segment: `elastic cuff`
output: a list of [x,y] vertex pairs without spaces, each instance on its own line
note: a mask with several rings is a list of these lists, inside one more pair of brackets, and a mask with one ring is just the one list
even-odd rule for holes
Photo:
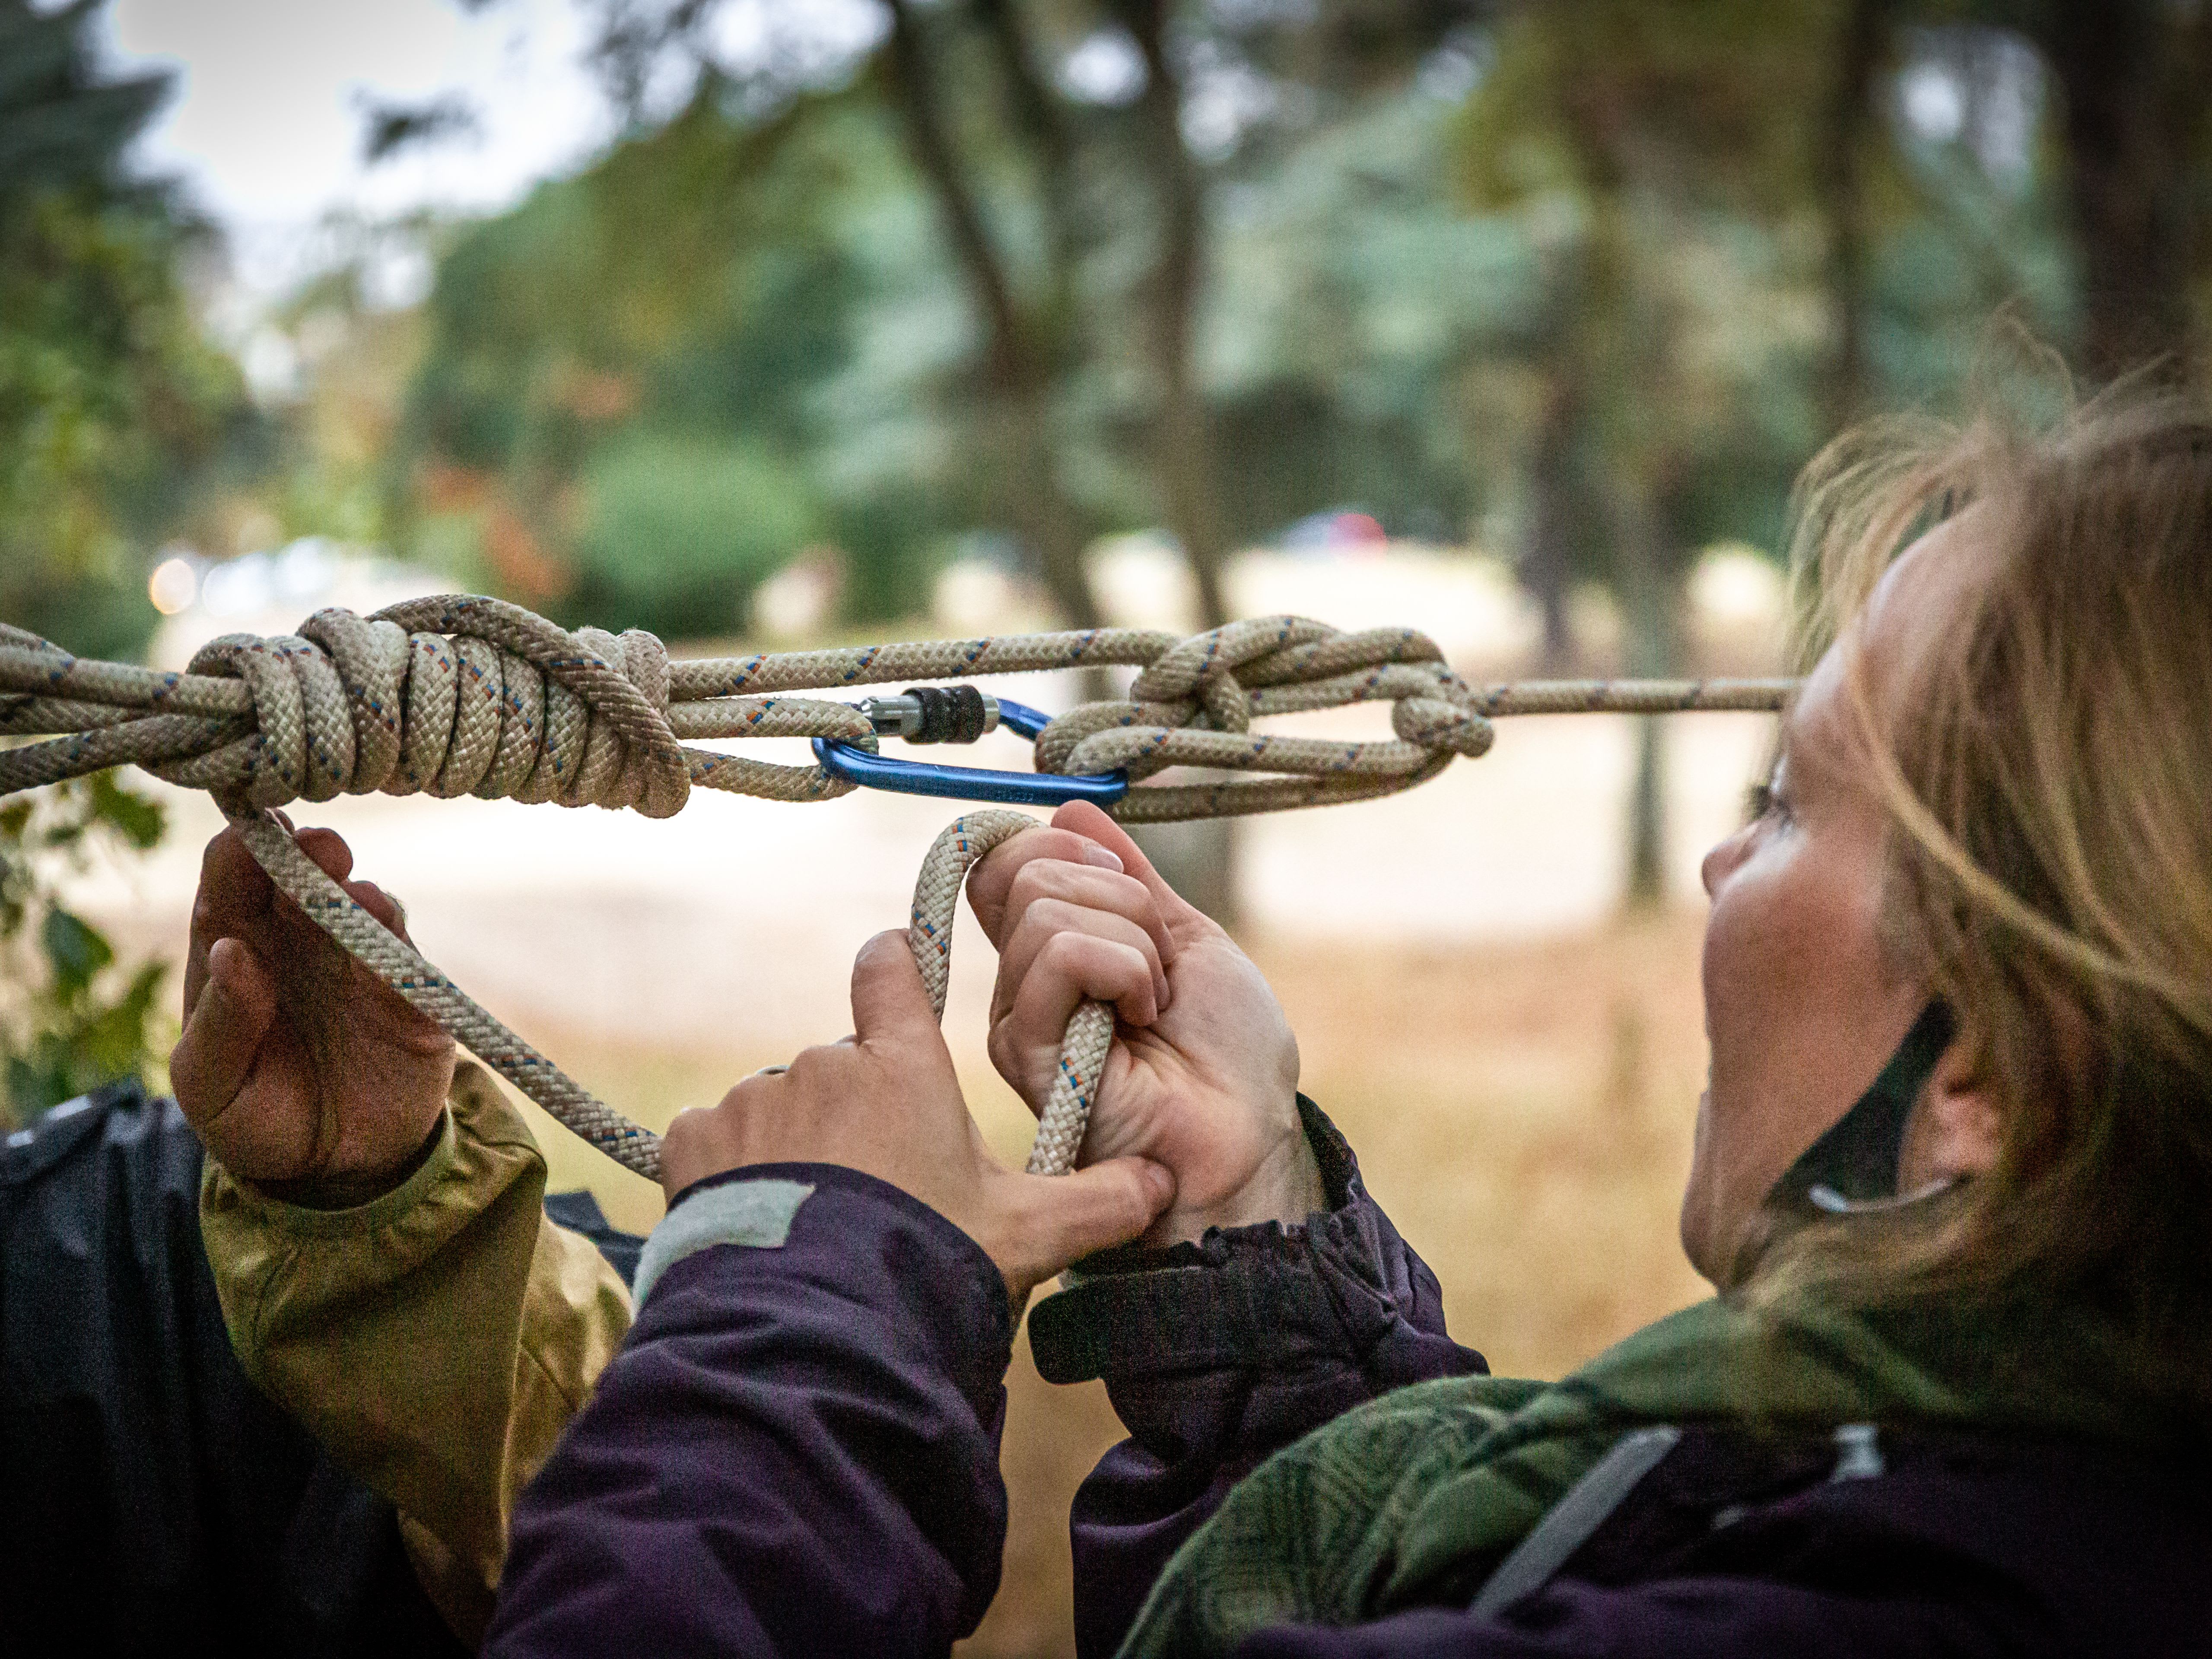
[[[331,1237],[392,1224],[413,1209],[441,1179],[453,1170],[459,1158],[454,1111],[450,1104],[442,1112],[440,1125],[428,1152],[399,1185],[361,1205],[342,1209],[322,1208],[289,1201],[224,1168],[222,1172],[234,1184],[245,1205],[273,1229],[297,1236]],[[221,1167],[210,1159],[210,1170]]]
[[1332,1207],[1291,1228],[1277,1222],[1208,1232],[1202,1240],[1160,1249],[1119,1249],[1085,1260],[1061,1291],[1036,1304],[1028,1320],[1032,1352],[1041,1374],[1053,1383],[1231,1368],[1289,1369],[1315,1360],[1363,1352],[1387,1330],[1398,1312],[1386,1291],[1380,1237],[1350,1148],[1318,1107],[1301,1095],[1297,1106]]
[[780,1249],[785,1244],[799,1209],[815,1190],[813,1184],[777,1178],[756,1178],[696,1184],[686,1189],[647,1238],[640,1256],[631,1287],[635,1304],[641,1308],[663,1273],[684,1257],[718,1244],[734,1244],[763,1249]]

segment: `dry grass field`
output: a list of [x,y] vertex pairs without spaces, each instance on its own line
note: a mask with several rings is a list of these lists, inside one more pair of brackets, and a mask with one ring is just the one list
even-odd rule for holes
[[[1437,948],[1250,942],[1291,1012],[1302,1046],[1305,1088],[1328,1109],[1358,1149],[1370,1188],[1443,1280],[1451,1329],[1504,1373],[1555,1376],[1635,1328],[1700,1294],[1674,1239],[1674,1216],[1705,1060],[1698,988],[1698,913],[1685,909],[1541,943]],[[1018,1345],[1003,1456],[1012,1511],[1003,1589],[983,1626],[962,1650],[971,1659],[1042,1659],[1071,1652],[1066,1510],[1076,1485],[1120,1431],[1100,1384],[1058,1389],[1042,1382]],[[616,1104],[652,1123],[717,1094],[731,1078],[774,1056],[733,1050],[641,1048],[535,1031]],[[651,1200],[549,1124],[541,1133],[559,1182],[587,1179],[631,1225],[650,1221]],[[975,1052],[957,1055],[977,1114],[1008,1158],[1019,1156],[1029,1120]],[[948,1030],[973,1030],[955,1008]]]

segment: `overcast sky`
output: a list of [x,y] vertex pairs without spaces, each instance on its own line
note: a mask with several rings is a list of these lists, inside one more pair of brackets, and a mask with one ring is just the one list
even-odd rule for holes
[[[112,52],[119,64],[159,64],[179,70],[179,88],[145,142],[144,162],[154,170],[183,174],[198,202],[231,230],[240,279],[264,291],[295,276],[302,232],[335,209],[381,218],[419,205],[492,210],[514,202],[535,180],[568,168],[606,142],[611,125],[605,103],[580,63],[588,26],[574,0],[500,0],[472,17],[448,0],[115,0],[108,16]],[[362,96],[415,102],[447,93],[460,93],[482,113],[482,132],[407,152],[371,170],[362,164]]]

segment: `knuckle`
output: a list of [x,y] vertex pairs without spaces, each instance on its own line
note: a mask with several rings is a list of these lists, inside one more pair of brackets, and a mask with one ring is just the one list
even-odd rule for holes
[[815,1045],[799,1051],[789,1063],[784,1074],[792,1085],[803,1088],[813,1085],[827,1073],[838,1069],[851,1049],[841,1044]]
[[1025,909],[1054,890],[1055,861],[1047,857],[1032,857],[1016,869],[1008,888],[1009,902]]
[[1072,932],[1057,932],[1046,940],[1039,951],[1037,959],[1040,964],[1054,971],[1064,971],[1077,967],[1091,958],[1093,942],[1088,935]]
[[[666,1127],[662,1137],[665,1148],[678,1151],[690,1148],[708,1133],[710,1115],[715,1109],[692,1107],[680,1111]],[[737,1092],[733,1090],[724,1097],[722,1106],[730,1105]]]
[[1049,928],[1057,933],[1079,928],[1083,921],[1083,912],[1079,907],[1061,897],[1052,896],[1039,899],[1030,909],[1029,915],[1038,926]]

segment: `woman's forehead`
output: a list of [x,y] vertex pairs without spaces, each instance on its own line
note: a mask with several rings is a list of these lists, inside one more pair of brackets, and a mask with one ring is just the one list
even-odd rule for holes
[[1923,683],[1933,656],[1956,628],[1971,594],[1990,573],[1993,554],[1985,512],[1972,509],[1929,530],[1898,556],[1879,579],[1866,603],[1822,655],[1785,711],[1782,736],[1785,749],[1838,746],[1849,741],[1845,712],[1855,678],[1861,681],[1879,712],[1894,712],[1911,699],[1912,689]]

